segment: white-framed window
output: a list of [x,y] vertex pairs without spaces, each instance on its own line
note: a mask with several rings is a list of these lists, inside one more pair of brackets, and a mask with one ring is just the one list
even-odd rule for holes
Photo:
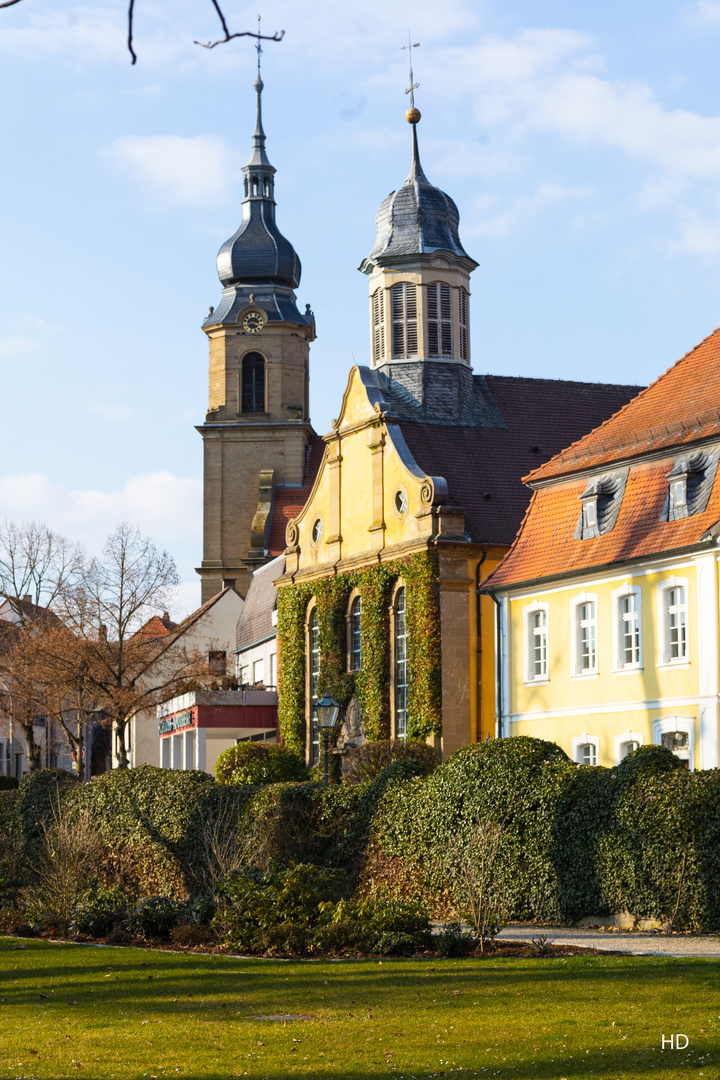
[[685,664],[689,662],[688,621],[688,579],[672,576],[658,584],[658,612],[659,620],[658,635],[660,648],[658,662],[662,665]]
[[616,671],[627,670],[637,670],[642,668],[642,589],[627,582],[612,593],[614,620],[614,667]]
[[264,683],[264,660],[263,658],[253,661],[253,684]]
[[277,684],[277,654],[274,652],[269,654],[269,686],[276,688]]
[[628,730],[614,737],[614,747],[615,763],[619,764],[624,758],[644,744],[644,739],[643,734],[635,731]]
[[571,600],[571,675],[576,676],[597,676],[598,666],[598,607],[596,594],[583,593]]
[[571,740],[571,757],[574,762],[581,765],[597,766],[599,762],[599,737],[590,734],[586,732],[579,736]]
[[548,656],[548,603],[536,603],[526,606],[523,611],[525,634],[525,682],[547,681],[549,677]]
[[417,308],[417,286],[411,282],[398,282],[391,287],[392,325],[392,356],[399,359],[417,357],[418,353]]
[[427,287],[427,309],[428,357],[438,357],[451,358],[453,354],[452,327],[452,297],[450,284],[442,282],[432,282]]
[[381,287],[376,289],[372,296],[371,306],[372,310],[372,337],[373,359],[376,364],[383,360],[385,355],[384,306],[384,288]]
[[690,770],[694,770],[695,719],[691,717],[674,715],[661,718],[653,722],[653,742],[657,745],[662,745],[671,750]]

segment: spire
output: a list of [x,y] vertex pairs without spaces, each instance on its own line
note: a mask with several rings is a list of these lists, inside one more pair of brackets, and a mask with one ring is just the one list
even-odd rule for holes
[[258,36],[256,45],[257,57],[257,77],[253,87],[256,92],[256,123],[253,135],[253,151],[247,167],[264,166],[272,168],[265,150],[265,144],[266,138],[262,124],[262,93],[264,86],[261,76],[261,64],[262,48],[260,34],[262,16],[258,15]]

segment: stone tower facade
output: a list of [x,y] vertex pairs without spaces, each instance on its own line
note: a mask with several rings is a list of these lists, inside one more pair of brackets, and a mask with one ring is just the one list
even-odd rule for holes
[[237,590],[245,596],[252,571],[268,559],[266,534],[275,486],[302,486],[312,432],[309,420],[309,345],[315,336],[314,318],[308,306],[302,315],[296,305],[295,292],[301,277],[300,259],[275,224],[274,169],[267,158],[261,111],[262,80],[256,80],[257,116],[251,157],[244,169],[243,217],[239,229],[219,250],[216,268],[224,289],[220,303],[202,323],[209,340],[209,404],[205,422],[198,427],[204,443],[203,561],[198,570],[202,580],[202,603],[221,590],[223,579],[235,579]]
[[405,183],[382,202],[376,216],[377,239],[373,250],[358,268],[369,277],[371,342],[371,368],[380,372],[422,417],[461,422],[468,411],[473,412],[473,385],[470,354],[469,297],[469,275],[478,264],[464,251],[458,234],[459,216],[454,200],[429,182],[420,163],[417,137],[418,109],[412,108],[406,116],[412,127],[412,166]]

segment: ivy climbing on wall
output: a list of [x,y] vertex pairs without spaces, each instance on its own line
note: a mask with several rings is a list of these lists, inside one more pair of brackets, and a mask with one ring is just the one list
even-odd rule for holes
[[[285,586],[278,590],[278,674],[280,730],[287,746],[302,752],[305,748],[306,620],[309,603],[315,598],[319,633],[320,661],[319,684],[321,693],[328,689],[342,707],[340,723],[354,693],[361,708],[367,739],[374,740],[390,738],[390,683],[391,631],[390,606],[395,585],[402,579],[406,590],[408,675],[408,739],[423,739],[442,730],[441,637],[437,581],[438,563],[435,552],[420,552],[400,560],[312,581]],[[361,672],[347,672],[347,615],[349,598],[355,588],[362,598],[362,620],[361,629],[363,664]]]

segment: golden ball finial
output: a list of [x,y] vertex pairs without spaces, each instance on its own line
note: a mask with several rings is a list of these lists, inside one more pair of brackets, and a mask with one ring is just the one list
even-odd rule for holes
[[415,125],[420,121],[421,117],[421,112],[414,106],[407,110],[406,115],[406,119],[408,123]]

